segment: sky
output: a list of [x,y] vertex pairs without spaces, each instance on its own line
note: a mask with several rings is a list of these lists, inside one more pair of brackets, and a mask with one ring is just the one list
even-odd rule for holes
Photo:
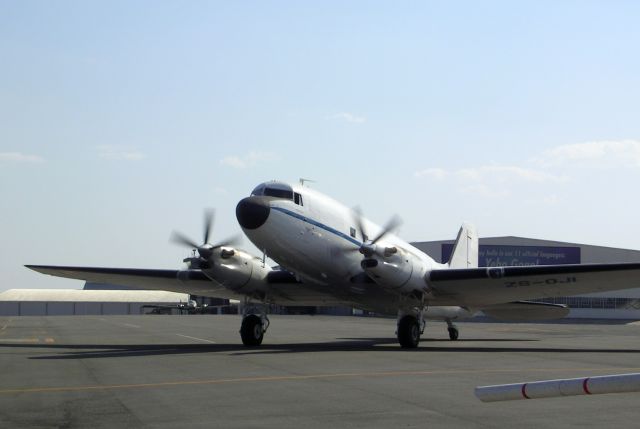
[[[24,264],[75,265],[177,269],[189,251],[168,242],[173,229],[199,240],[205,207],[217,209],[213,241],[239,233],[234,206],[260,182],[275,179],[295,182],[302,178],[313,179],[312,187],[350,206],[360,206],[368,218],[380,225],[396,213],[404,220],[398,234],[408,241],[453,239],[464,220],[476,224],[481,237],[518,236],[635,249],[640,249],[638,185],[640,181],[640,3],[635,1],[418,1],[414,2],[340,1],[189,1],[0,1],[0,273],[0,291],[13,288],[80,288],[82,282],[40,275],[24,268]],[[241,248],[255,250],[247,239]]]

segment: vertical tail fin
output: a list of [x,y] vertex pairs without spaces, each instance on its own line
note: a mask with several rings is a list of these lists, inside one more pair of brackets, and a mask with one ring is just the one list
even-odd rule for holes
[[477,232],[474,226],[466,223],[464,223],[460,229],[448,264],[450,268],[474,268],[478,267],[478,252],[479,244]]

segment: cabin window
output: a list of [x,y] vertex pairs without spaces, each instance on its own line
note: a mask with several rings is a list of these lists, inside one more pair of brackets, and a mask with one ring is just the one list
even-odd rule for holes
[[297,193],[294,193],[294,200],[295,204],[302,206],[304,205],[303,202],[303,200],[301,194]]
[[356,238],[356,229],[352,227],[350,227],[350,235],[352,238]]

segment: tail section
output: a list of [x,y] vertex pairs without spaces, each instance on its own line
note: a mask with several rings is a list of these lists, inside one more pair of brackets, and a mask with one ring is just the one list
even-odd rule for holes
[[478,268],[478,249],[479,244],[477,232],[474,226],[466,223],[464,223],[460,229],[448,264],[450,268]]

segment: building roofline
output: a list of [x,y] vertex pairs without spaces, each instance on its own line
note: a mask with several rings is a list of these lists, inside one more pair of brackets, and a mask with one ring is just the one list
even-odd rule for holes
[[[638,249],[632,249],[609,246],[596,245],[583,243],[565,242],[556,240],[552,240],[533,238],[518,236],[496,236],[494,237],[480,237],[479,239],[481,243],[502,240],[520,240],[539,243],[539,245],[543,245],[547,246],[552,245],[560,247],[590,247],[594,248],[614,250],[636,252],[640,252]],[[454,243],[455,239],[448,239],[444,240],[418,241],[413,241],[413,243]]]

